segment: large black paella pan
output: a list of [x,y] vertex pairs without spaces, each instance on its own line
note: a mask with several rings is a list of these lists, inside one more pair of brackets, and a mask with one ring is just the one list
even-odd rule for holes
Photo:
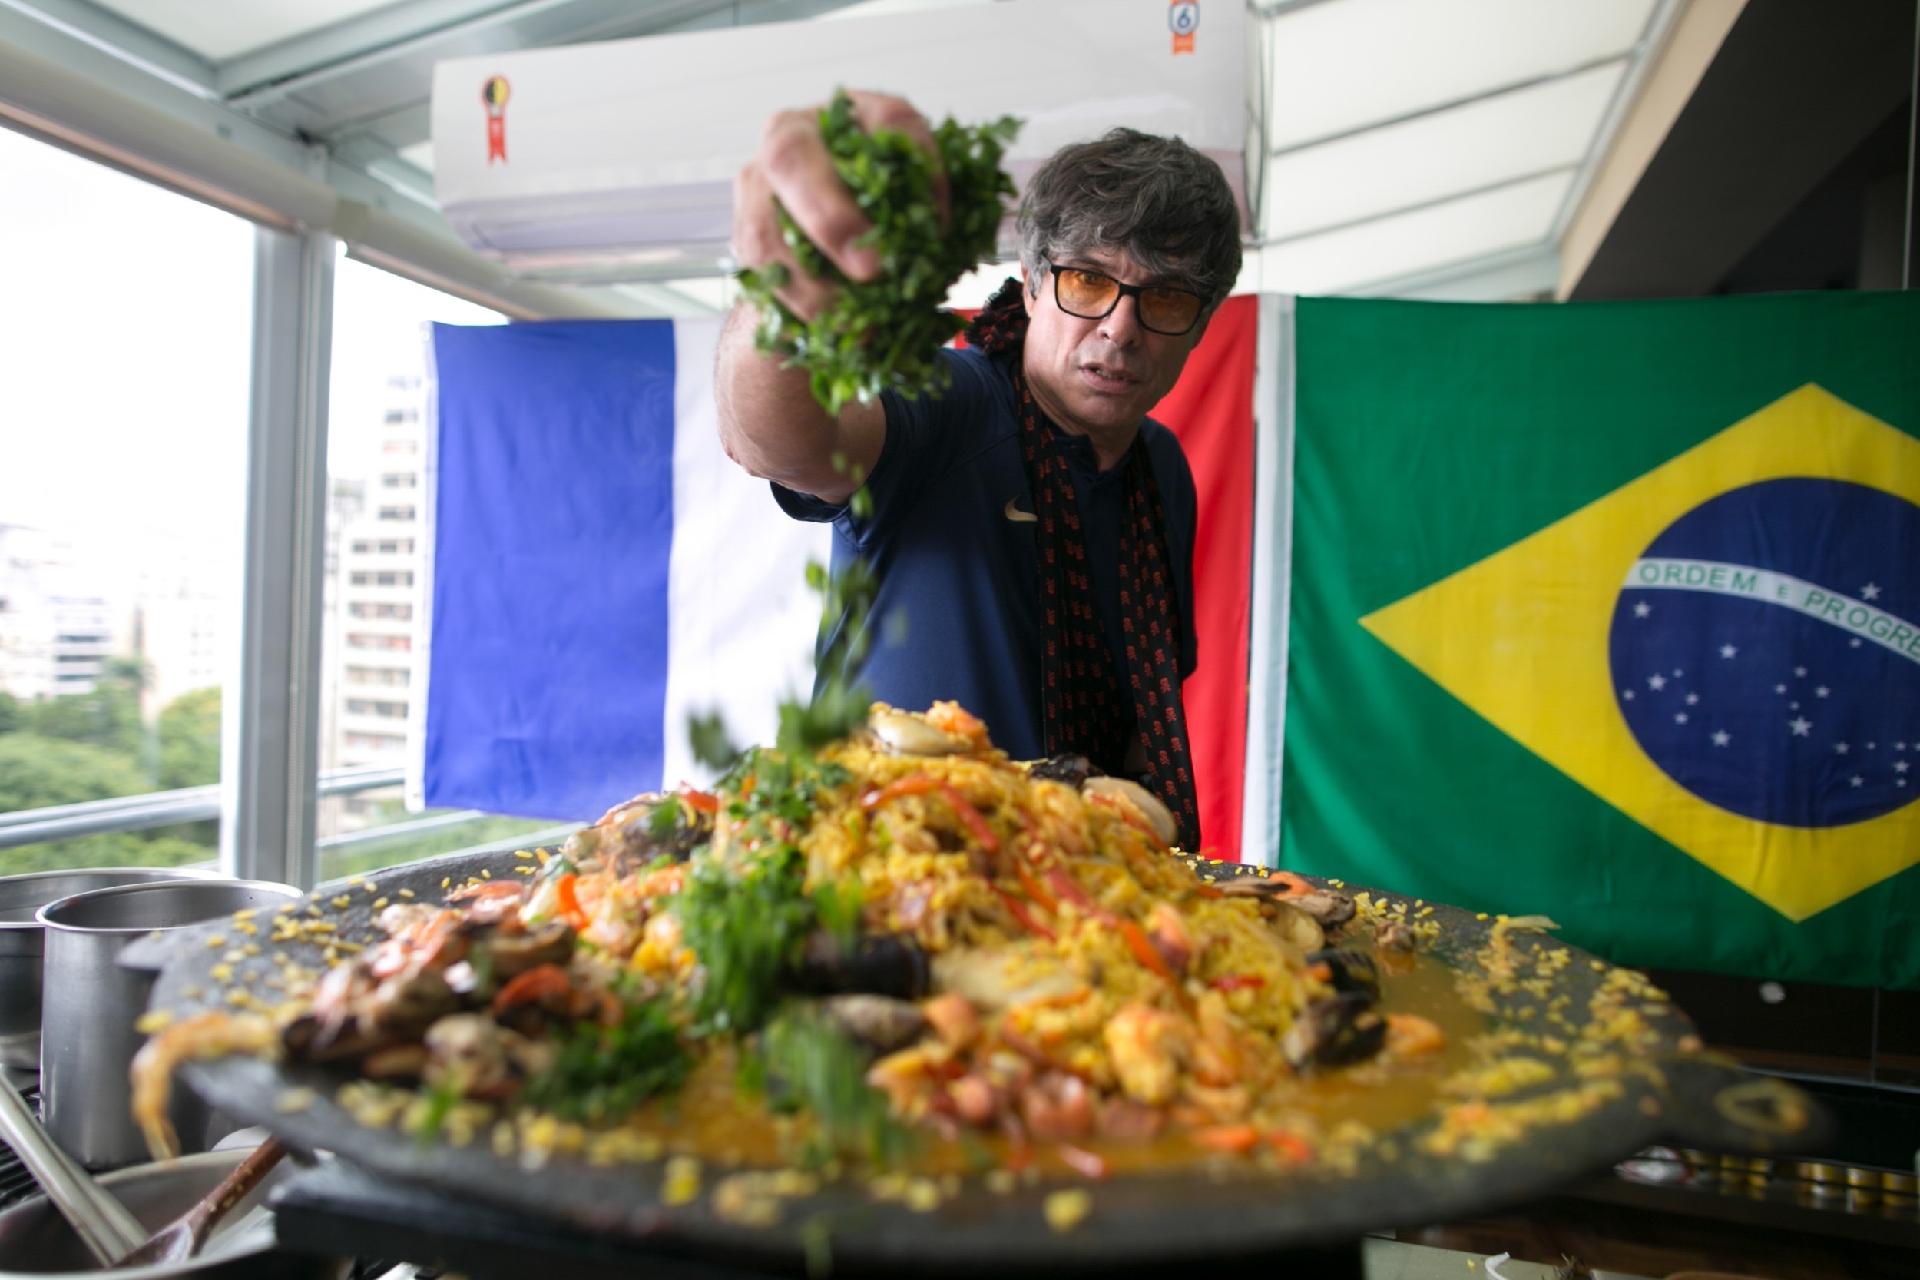
[[[483,1132],[463,1146],[362,1123],[335,1099],[341,1078],[320,1068],[239,1056],[186,1063],[180,1078],[236,1118],[265,1126],[297,1148],[329,1151],[373,1173],[668,1252],[792,1266],[827,1249],[837,1270],[975,1271],[982,1266],[1089,1268],[1265,1252],[1351,1238],[1364,1231],[1445,1220],[1541,1194],[1668,1137],[1719,1151],[1791,1150],[1804,1144],[1820,1118],[1801,1094],[1704,1056],[1686,1016],[1636,973],[1611,967],[1530,925],[1345,886],[1361,903],[1356,928],[1408,927],[1481,1019],[1490,1049],[1445,1089],[1426,1114],[1348,1143],[1340,1158],[1277,1171],[1236,1161],[1087,1182],[1062,1175],[990,1185],[979,1176],[936,1180],[803,1180],[780,1191],[774,1214],[730,1212],[723,1189],[732,1171],[708,1167],[691,1195],[684,1162],[674,1171],[667,1159],[605,1162],[578,1154],[497,1154]],[[367,942],[376,905],[406,895],[432,900],[474,875],[511,876],[514,854],[441,858],[319,890],[297,909],[322,928],[270,945],[263,929],[242,949],[232,921],[207,924],[168,942],[152,1005],[179,1020],[197,1011],[276,1002],[283,953],[312,965],[327,938]],[[1087,1191],[1071,1225],[1059,1215],[1061,1190]],[[1240,867],[1201,866],[1210,876],[1244,875]]]

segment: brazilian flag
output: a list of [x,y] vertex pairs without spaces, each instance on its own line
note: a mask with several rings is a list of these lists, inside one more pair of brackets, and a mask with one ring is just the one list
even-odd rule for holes
[[1302,298],[1295,314],[1290,607],[1280,814],[1281,864],[1487,912],[1550,914],[1568,939],[1621,963],[1882,987],[1920,987],[1920,347],[1920,294],[1833,293],[1632,303],[1467,305]]

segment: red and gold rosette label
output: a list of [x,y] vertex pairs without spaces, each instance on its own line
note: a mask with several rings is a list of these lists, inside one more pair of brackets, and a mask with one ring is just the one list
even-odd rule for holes
[[1199,24],[1199,0],[1170,0],[1169,15],[1169,26],[1172,33],[1172,54],[1193,53],[1195,49],[1195,33]]
[[496,160],[503,162],[507,160],[505,132],[505,109],[511,92],[508,80],[504,76],[494,75],[483,83],[481,98],[487,114],[487,158],[489,165]]

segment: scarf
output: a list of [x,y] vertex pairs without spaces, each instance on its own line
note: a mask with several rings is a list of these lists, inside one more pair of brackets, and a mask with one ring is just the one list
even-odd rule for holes
[[1032,396],[1021,362],[1028,321],[1018,279],[1009,278],[967,328],[966,341],[994,356],[1008,355],[1023,455],[1036,515],[1041,643],[1041,688],[1045,749],[1050,755],[1077,751],[1107,773],[1120,774],[1133,740],[1139,739],[1148,768],[1142,783],[1168,806],[1179,828],[1178,843],[1188,851],[1198,850],[1199,826],[1178,660],[1180,628],[1167,547],[1163,506],[1144,444],[1137,435],[1125,459],[1126,509],[1117,568],[1118,603],[1127,670],[1118,672],[1094,598],[1078,499],[1072,482],[1064,433],[1048,420]]

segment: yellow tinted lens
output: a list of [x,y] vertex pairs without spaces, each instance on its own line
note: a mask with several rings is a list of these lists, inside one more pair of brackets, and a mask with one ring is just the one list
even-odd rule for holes
[[1196,295],[1181,290],[1149,288],[1143,290],[1139,298],[1141,320],[1146,327],[1170,333],[1184,332],[1196,321],[1202,302]]
[[1074,314],[1091,317],[1104,313],[1113,302],[1117,292],[1116,281],[1098,273],[1068,268],[1057,268],[1058,300],[1063,308]]

